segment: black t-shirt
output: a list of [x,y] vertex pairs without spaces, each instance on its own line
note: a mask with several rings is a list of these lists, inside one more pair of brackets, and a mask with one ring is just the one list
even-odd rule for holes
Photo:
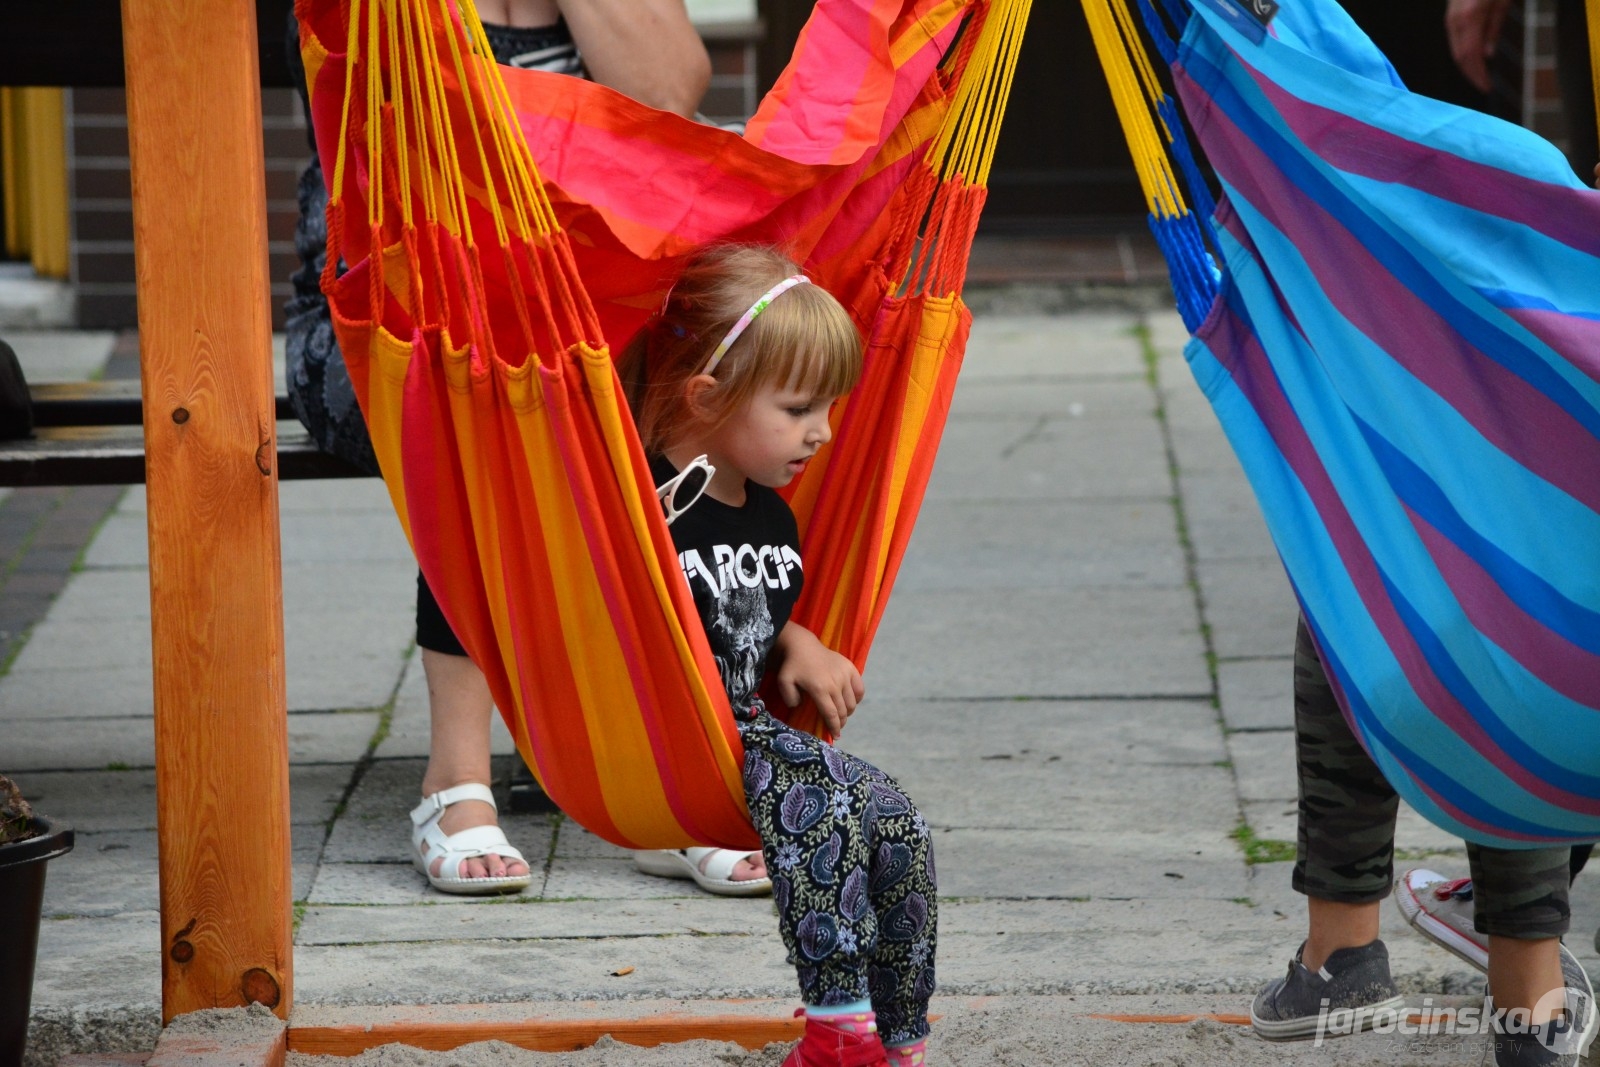
[[[786,502],[772,489],[747,481],[745,505],[733,508],[704,494],[670,526],[671,535],[734,712],[746,714],[761,682],[769,650],[789,618],[804,583],[796,521]],[[651,458],[652,475],[658,485],[676,475],[676,469],[662,456]]]

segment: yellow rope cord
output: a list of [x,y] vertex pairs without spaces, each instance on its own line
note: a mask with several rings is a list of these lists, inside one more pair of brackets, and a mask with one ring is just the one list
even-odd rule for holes
[[1591,78],[1591,90],[1595,103],[1597,123],[1600,123],[1600,0],[1585,0],[1585,17],[1590,50]]
[[942,180],[960,175],[970,186],[986,184],[998,136],[999,127],[1009,96],[1022,35],[1031,7],[1031,0],[993,0],[943,126],[928,152],[928,161]]
[[[1123,0],[1081,0],[1089,26],[1150,212],[1163,219],[1188,214],[1166,151],[1173,131],[1158,131],[1152,104],[1159,98],[1160,88]],[[1142,81],[1135,64],[1151,74],[1149,80]],[[1113,5],[1121,9],[1121,20],[1113,11]],[[1158,95],[1151,97],[1152,85]]]
[[355,69],[359,55],[360,0],[351,0],[350,20],[347,28],[345,86],[333,179],[329,197],[334,203],[341,199],[344,186],[344,173],[347,155],[350,112],[350,102],[353,93]]

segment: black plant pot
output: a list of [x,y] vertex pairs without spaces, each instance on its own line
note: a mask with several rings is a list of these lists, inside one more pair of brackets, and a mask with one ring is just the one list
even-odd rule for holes
[[6,933],[0,937],[0,1067],[21,1067],[30,1014],[31,992],[42,909],[46,862],[71,850],[75,841],[73,829],[35,817],[30,826],[41,835],[18,842],[0,844],[0,925]]

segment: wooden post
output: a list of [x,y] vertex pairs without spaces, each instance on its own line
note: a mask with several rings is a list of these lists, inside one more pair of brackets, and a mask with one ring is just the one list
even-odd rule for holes
[[283,631],[262,133],[254,5],[248,0],[125,0],[122,8],[132,176],[149,519],[164,1020],[189,1011],[262,1002],[286,1019],[291,1003],[291,885]]

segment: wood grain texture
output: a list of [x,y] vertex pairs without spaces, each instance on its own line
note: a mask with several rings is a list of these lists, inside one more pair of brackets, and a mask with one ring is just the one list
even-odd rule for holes
[[283,634],[263,157],[254,4],[239,0],[127,0],[122,13],[130,136],[149,517],[162,947],[163,1020],[191,1011],[261,1001],[286,1018],[291,1004],[291,895]]
[[383,1044],[399,1043],[430,1051],[448,1051],[473,1042],[496,1040],[534,1051],[550,1052],[571,1051],[592,1046],[600,1037],[609,1034],[617,1041],[645,1047],[700,1039],[736,1043],[747,1049],[760,1049],[769,1044],[798,1041],[803,1031],[803,1020],[792,1016],[772,1017],[733,1014],[723,1015],[667,1014],[636,1018],[551,1019],[451,1021],[435,1017],[421,1008],[416,1019],[363,1024],[289,1027],[288,1050],[311,1055],[353,1056]]

